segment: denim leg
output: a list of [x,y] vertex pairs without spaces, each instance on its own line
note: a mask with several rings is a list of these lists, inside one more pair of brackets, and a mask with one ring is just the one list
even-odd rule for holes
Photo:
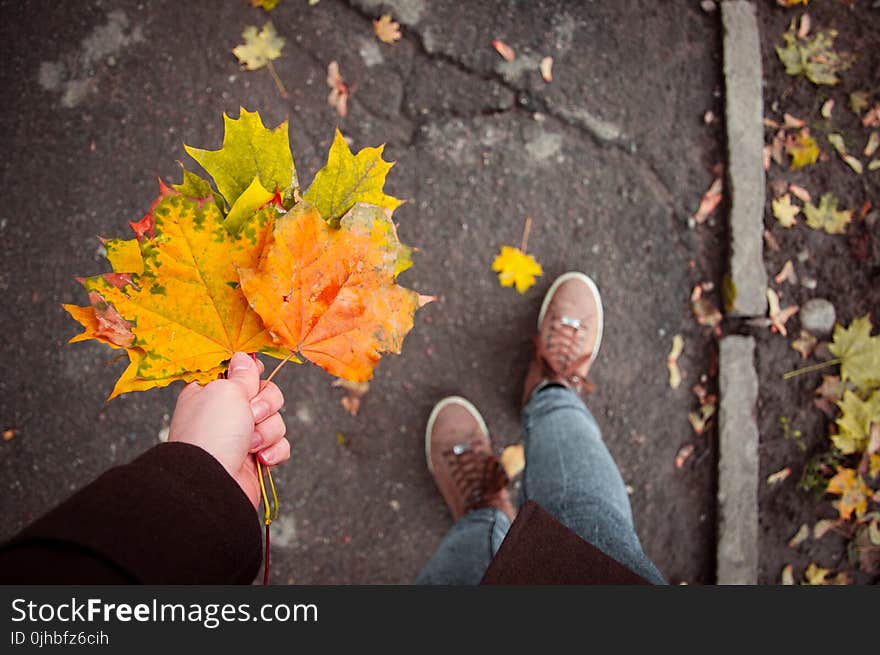
[[665,579],[644,553],[634,528],[630,504],[621,475],[602,439],[598,424],[576,393],[561,386],[547,386],[533,393],[523,413],[523,427],[526,468],[524,472],[522,494],[523,500],[533,500],[578,535],[649,581],[664,585]]
[[485,507],[470,512],[458,520],[447,533],[435,552],[416,579],[415,584],[422,585],[475,585],[479,583],[503,540],[510,526],[510,522],[506,515],[495,508]]

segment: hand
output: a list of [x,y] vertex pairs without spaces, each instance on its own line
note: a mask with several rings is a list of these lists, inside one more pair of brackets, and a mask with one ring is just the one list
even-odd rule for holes
[[168,441],[184,442],[198,446],[214,456],[239,485],[257,509],[261,496],[256,466],[252,453],[258,453],[261,462],[269,466],[281,463],[290,458],[290,443],[285,437],[286,427],[278,411],[283,405],[283,395],[275,383],[260,381],[263,365],[244,353],[235,353],[230,361],[227,378],[216,380],[203,387],[196,383],[189,383],[179,394],[169,430]]

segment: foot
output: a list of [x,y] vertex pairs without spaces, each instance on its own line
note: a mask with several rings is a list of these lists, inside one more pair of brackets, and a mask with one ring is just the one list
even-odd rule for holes
[[426,454],[428,467],[455,520],[469,511],[483,507],[496,507],[512,519],[515,513],[507,491],[508,478],[499,460],[492,452],[490,437],[484,420],[474,406],[464,398],[452,396],[440,401],[434,408],[429,418],[426,430]]
[[558,384],[579,392],[587,388],[587,375],[599,351],[603,329],[603,312],[600,294],[594,282],[583,273],[569,272],[556,279],[545,296],[538,318],[538,332],[535,338],[536,351],[527,373],[524,386],[523,405],[527,402],[534,390],[544,383]]

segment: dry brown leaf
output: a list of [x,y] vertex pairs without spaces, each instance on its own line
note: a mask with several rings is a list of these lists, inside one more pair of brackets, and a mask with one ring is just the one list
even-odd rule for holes
[[771,151],[771,157],[774,162],[781,166],[784,165],[785,160],[784,155],[786,142],[785,133],[782,129],[774,135],[770,145]]
[[811,202],[812,198],[810,193],[803,187],[791,184],[789,186],[789,191],[797,198],[803,202]]
[[787,336],[787,331],[784,324],[800,309],[796,304],[785,308],[781,308],[778,294],[772,289],[768,287],[767,295],[769,306],[769,317],[771,321],[771,330],[779,333],[783,336]]
[[811,20],[809,14],[805,13],[801,17],[799,24],[797,35],[799,39],[804,39],[808,36],[811,26]]
[[831,119],[832,115],[832,111],[834,106],[834,99],[829,99],[822,105],[820,113],[823,117],[827,119]]
[[717,207],[722,198],[723,184],[721,177],[717,177],[713,181],[709,188],[702,197],[699,208],[693,216],[694,221],[698,224],[704,223]]
[[675,460],[675,464],[677,469],[682,469],[687,460],[692,455],[695,448],[694,444],[687,444],[680,449],[677,454]]
[[400,24],[392,20],[391,15],[386,14],[381,16],[378,20],[373,20],[374,31],[378,39],[384,43],[389,44],[393,43],[401,38],[400,28]]
[[492,42],[493,48],[498,52],[501,57],[507,61],[513,61],[515,58],[515,53],[512,48],[502,41],[497,39]]
[[775,252],[779,252],[781,248],[776,238],[770,231],[765,229],[763,233],[763,236],[765,243],[769,249]]
[[328,66],[327,77],[327,83],[331,90],[328,96],[328,104],[336,110],[339,116],[344,117],[347,115],[347,102],[349,95],[349,89],[340,74],[337,61],[331,61]]
[[862,121],[863,126],[868,127],[880,127],[880,103],[877,103],[863,116]]
[[684,344],[683,338],[679,333],[673,336],[673,342],[670,352],[667,357],[667,365],[669,372],[669,383],[672,388],[678,388],[681,382],[681,372],[678,366],[677,361],[683,350]]
[[781,572],[780,583],[783,585],[790,586],[794,585],[793,568],[792,564],[788,564],[783,567]]
[[721,323],[722,319],[721,312],[709,298],[703,296],[703,285],[697,284],[691,293],[692,310],[699,324],[712,327],[715,327]]
[[331,386],[344,389],[347,393],[341,400],[341,404],[351,416],[357,416],[361,403],[361,399],[369,390],[369,382],[354,382],[340,378],[336,378]]
[[836,402],[842,399],[844,391],[849,387],[849,383],[841,381],[840,375],[823,375],[823,383],[815,390],[814,394],[833,402]]
[[772,151],[771,146],[764,146],[762,153],[762,164],[764,172],[769,171],[771,162]]
[[4,441],[9,441],[13,439],[17,434],[17,428],[8,428],[3,431],[2,436]]
[[796,273],[795,273],[793,264],[791,260],[787,260],[778,274],[774,277],[774,281],[778,284],[782,284],[783,282],[787,282],[791,284],[797,284],[798,280]]
[[804,120],[799,119],[788,113],[784,113],[784,127],[788,129],[796,129],[803,128],[806,124]]
[[796,533],[792,536],[787,545],[791,548],[795,548],[808,539],[810,535],[810,530],[807,524],[803,523]]
[[790,476],[791,472],[791,467],[786,467],[776,472],[771,474],[767,478],[767,485],[773,486],[784,481]]
[[792,342],[791,346],[795,351],[800,353],[803,359],[805,359],[811,355],[815,350],[818,343],[818,339],[807,331],[802,329],[799,338]]
[[525,466],[524,449],[523,444],[519,443],[505,447],[502,452],[500,460],[503,467],[507,475],[511,480],[523,470]]
[[539,69],[542,76],[545,82],[551,82],[553,78],[552,73],[552,69],[554,61],[552,57],[547,56],[542,59],[539,65]]

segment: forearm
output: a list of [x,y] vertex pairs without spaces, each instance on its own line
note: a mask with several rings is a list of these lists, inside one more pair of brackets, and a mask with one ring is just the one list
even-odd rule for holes
[[210,584],[251,583],[261,562],[261,529],[252,505],[232,476],[209,454],[197,446],[170,442],[151,449],[132,463],[112,469],[20,533],[0,549],[0,583],[89,583]]

